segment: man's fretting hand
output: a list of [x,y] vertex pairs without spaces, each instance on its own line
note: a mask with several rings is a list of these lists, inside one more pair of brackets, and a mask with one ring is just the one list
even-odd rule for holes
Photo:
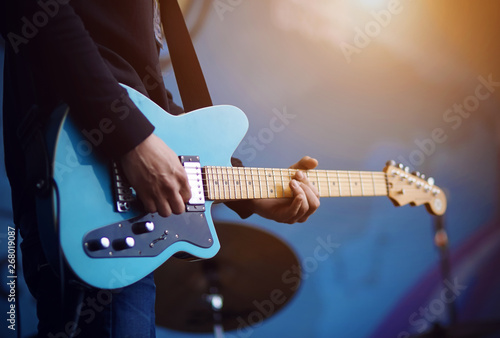
[[[320,205],[319,194],[315,186],[308,180],[306,175],[302,171],[298,170],[294,176],[290,183],[290,187],[293,194],[293,198],[275,199],[256,199],[250,201],[252,211],[261,216],[279,222],[291,224],[297,222],[305,222],[311,214],[315,212]],[[317,160],[307,156],[289,167],[293,169],[300,169],[305,170],[314,169],[318,164]]]
[[152,133],[148,138],[126,154],[121,159],[121,164],[124,172],[131,185],[135,190],[138,197],[144,205],[145,211],[151,213],[158,212],[158,214],[164,217],[170,216],[172,213],[179,214],[185,210],[185,205],[191,197],[191,193],[186,172],[184,168],[181,164],[176,153],[165,144],[160,138]]

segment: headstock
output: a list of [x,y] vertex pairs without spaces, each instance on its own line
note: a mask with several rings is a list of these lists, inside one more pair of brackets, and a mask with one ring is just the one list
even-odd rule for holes
[[401,164],[397,165],[394,161],[388,161],[383,171],[387,174],[388,195],[392,202],[397,206],[409,204],[413,206],[417,206],[425,204],[426,208],[431,214],[438,215],[442,215],[446,211],[447,203],[446,196],[440,188],[434,185],[434,180],[431,176],[425,181],[425,176],[417,172],[409,173],[409,168],[405,167]]

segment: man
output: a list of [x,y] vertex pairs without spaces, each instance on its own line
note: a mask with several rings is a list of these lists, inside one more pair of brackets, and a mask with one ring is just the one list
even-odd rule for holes
[[[103,119],[109,119],[114,127],[113,132],[105,134],[96,148],[102,155],[118,160],[147,212],[157,212],[163,217],[184,212],[185,204],[190,199],[190,190],[185,172],[174,151],[153,133],[154,127],[134,104],[125,118],[116,114],[113,104],[127,95],[119,83],[127,84],[145,94],[170,113],[178,114],[182,112],[165,89],[159,67],[158,14],[155,0],[122,1],[118,0],[18,0],[2,2],[1,32],[6,44],[4,87],[4,136],[7,171],[12,189],[14,218],[22,237],[23,264],[28,287],[37,301],[38,328],[40,337],[65,337],[71,335],[99,337],[139,337],[154,336],[154,285],[152,274],[132,285],[106,294],[106,301],[96,305],[95,301],[104,291],[76,286],[56,275],[48,265],[42,250],[38,234],[34,191],[27,182],[33,162],[26,150],[33,146],[23,138],[33,125],[43,125],[53,108],[60,102],[68,103],[73,118],[81,130],[94,130]],[[302,173],[298,172],[290,184],[294,197],[289,199],[234,202],[228,205],[244,218],[255,213],[267,218],[286,223],[304,222],[319,206],[318,192]],[[317,164],[316,160],[306,157],[291,167],[312,170]],[[86,305],[94,312],[82,320]],[[158,82],[151,86],[151,78]]]

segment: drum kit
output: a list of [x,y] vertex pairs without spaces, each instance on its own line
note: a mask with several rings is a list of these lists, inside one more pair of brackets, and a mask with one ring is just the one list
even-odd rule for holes
[[[213,258],[208,260],[190,261],[172,258],[155,271],[155,281],[157,286],[156,321],[158,326],[178,331],[197,333],[208,333],[213,332],[215,337],[223,337],[225,331],[240,329],[257,324],[274,315],[289,303],[298,289],[300,282],[299,270],[300,264],[296,255],[285,242],[267,231],[254,227],[231,223],[216,222],[215,226],[221,245],[219,253]],[[294,268],[294,284],[283,276]]]

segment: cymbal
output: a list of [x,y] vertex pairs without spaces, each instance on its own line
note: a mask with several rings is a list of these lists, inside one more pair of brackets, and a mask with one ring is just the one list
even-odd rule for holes
[[[170,259],[155,271],[155,281],[157,286],[156,317],[157,325],[178,331],[197,332],[213,332],[215,324],[219,324],[227,331],[258,324],[273,315],[281,309],[292,299],[300,284],[300,265],[295,254],[287,244],[267,231],[239,224],[218,222],[215,226],[221,245],[219,253],[212,259],[191,262],[175,258]],[[222,309],[217,310],[210,301],[210,295],[222,296]]]

